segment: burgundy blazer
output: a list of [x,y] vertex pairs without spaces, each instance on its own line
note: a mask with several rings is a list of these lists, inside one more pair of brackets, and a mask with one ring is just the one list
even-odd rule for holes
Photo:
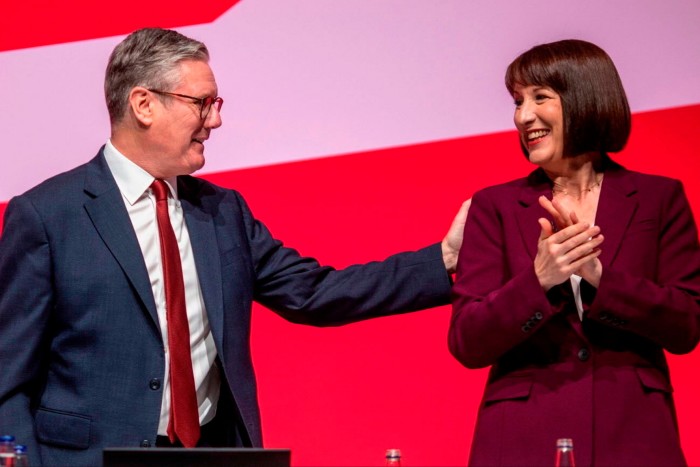
[[680,181],[632,172],[609,161],[600,197],[596,221],[605,237],[600,258],[604,268],[598,290],[582,280],[583,320],[577,314],[569,280],[545,293],[539,284],[533,266],[540,229],[537,219],[548,215],[538,204],[539,195],[551,195],[551,185],[540,168],[524,178],[475,193],[466,226],[453,295],[453,313],[449,333],[449,349],[466,368],[491,367],[472,441],[470,465],[536,466],[554,464],[556,438],[573,438],[577,465],[677,466],[686,464],[679,441],[671,384],[664,349],[677,355],[692,351],[700,338],[700,251],[696,226]]

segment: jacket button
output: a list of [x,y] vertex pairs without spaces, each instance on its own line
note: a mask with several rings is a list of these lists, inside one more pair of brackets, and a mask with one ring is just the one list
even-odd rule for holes
[[540,312],[536,312],[534,316],[534,317],[536,320],[540,320],[543,319],[543,314]]
[[157,378],[152,378],[154,379],[150,380],[149,385],[150,389],[156,391],[154,390],[159,390],[161,387],[161,383],[159,379]]
[[141,440],[140,447],[144,448],[148,448],[151,447],[151,442],[147,439]]
[[526,324],[521,327],[521,330],[525,333],[529,332],[531,329],[531,327],[527,324]]
[[577,355],[579,359],[579,360],[583,362],[588,360],[590,356],[589,350],[585,348],[581,348],[583,349],[580,349]]
[[605,321],[609,319],[610,317],[610,315],[606,312],[604,312],[599,315],[599,319],[602,321]]

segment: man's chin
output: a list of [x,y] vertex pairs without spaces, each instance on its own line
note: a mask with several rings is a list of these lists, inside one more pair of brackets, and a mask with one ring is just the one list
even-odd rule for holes
[[187,160],[187,164],[188,174],[191,174],[199,170],[204,166],[206,161],[203,152],[203,147],[200,146],[200,150],[189,154]]

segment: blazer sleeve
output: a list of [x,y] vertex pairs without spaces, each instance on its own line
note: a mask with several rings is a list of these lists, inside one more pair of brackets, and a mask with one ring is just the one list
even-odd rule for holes
[[538,281],[531,261],[528,257],[523,268],[517,271],[512,270],[512,263],[507,256],[520,253],[507,251],[506,236],[520,238],[519,232],[509,232],[503,220],[507,213],[501,212],[489,191],[481,191],[474,195],[466,225],[463,245],[469,246],[460,250],[455,284],[453,288],[453,312],[448,335],[448,345],[451,352],[467,368],[478,368],[492,365],[505,353],[531,337],[537,328],[543,325],[559,310],[559,306],[551,303]]
[[[603,271],[599,287],[591,304],[588,318],[635,333],[657,343],[670,352],[678,354],[687,353],[694,349],[700,339],[700,248],[698,244],[698,233],[689,204],[679,181],[674,180],[664,190],[660,186],[653,193],[659,199],[657,257],[649,256],[647,261],[656,261],[656,278],[641,277],[637,271],[627,269],[615,263]],[[640,248],[639,255],[651,255]]]
[[415,252],[400,253],[381,261],[351,266],[342,270],[320,265],[315,259],[301,256],[296,250],[286,247],[272,236],[268,229],[254,217],[243,199],[238,196],[253,264],[255,278],[254,299],[292,322],[321,326],[334,326],[370,318],[419,310],[449,303],[451,282],[445,268],[439,243]]
[[52,299],[50,247],[39,215],[26,197],[16,197],[8,204],[5,216],[3,233],[0,241],[0,432],[14,435],[17,443],[27,445],[33,462],[41,463],[40,452],[35,438],[32,411],[42,377],[42,368],[45,368],[47,352],[42,350],[49,325]]

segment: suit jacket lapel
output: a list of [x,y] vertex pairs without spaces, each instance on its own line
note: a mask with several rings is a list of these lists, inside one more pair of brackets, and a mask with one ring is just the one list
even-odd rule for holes
[[601,247],[602,251],[600,258],[604,270],[612,264],[623,240],[626,231],[637,208],[637,201],[634,195],[637,191],[635,186],[625,170],[621,168],[615,168],[605,172],[605,179],[601,191],[596,217],[596,224],[600,226],[604,241]]
[[541,229],[537,220],[542,217],[549,218],[545,210],[539,205],[538,198],[543,195],[551,194],[551,186],[547,181],[546,177],[541,170],[536,170],[529,175],[527,179],[527,185],[522,189],[518,200],[517,221],[522,240],[533,262],[537,253],[537,244]]
[[[602,252],[600,259],[604,268],[612,264],[637,206],[637,202],[634,196],[636,189],[625,169],[618,166],[614,166],[605,172],[605,181],[602,186],[596,217],[596,224],[600,226],[605,239],[602,246]],[[528,185],[522,189],[518,201],[521,208],[517,212],[517,219],[522,239],[528,252],[533,260],[537,253],[537,242],[540,232],[540,228],[537,221],[541,216],[551,220],[549,215],[539,206],[538,196],[551,194],[550,187],[538,169],[528,177]]]
[[84,205],[87,212],[99,234],[123,270],[125,274],[137,293],[152,319],[153,324],[159,329],[157,312],[148,274],[138,242],[121,194],[101,151],[97,157],[88,163],[85,187],[85,191],[89,198]]
[[[541,231],[538,219],[545,218],[553,222],[551,217],[539,204],[539,196],[547,196],[551,201],[551,184],[542,170],[538,169],[530,174],[527,185],[521,191],[518,202],[521,207],[518,211],[517,218],[521,237],[532,260],[536,258],[538,241]],[[565,318],[571,327],[582,339],[587,340],[577,313],[571,313]],[[570,296],[573,304],[573,290],[570,281],[568,280],[559,286],[560,293],[566,296]]]
[[199,192],[203,185],[194,183],[185,183],[190,178],[178,177],[178,192],[189,234],[199,280],[213,337],[219,349],[223,348],[223,298],[221,268],[219,252],[213,216],[207,208],[205,196]]
[[[600,226],[605,239],[602,245],[602,252],[600,258],[604,270],[612,264],[623,240],[626,231],[637,207],[637,202],[635,198],[636,188],[625,169],[615,164],[605,172],[605,181],[602,186],[596,217],[596,224]],[[537,253],[537,240],[540,234],[540,229],[537,219],[543,217],[550,219],[549,215],[538,205],[538,196],[551,194],[551,188],[544,178],[544,174],[537,170],[528,176],[528,185],[522,189],[518,202],[521,208],[517,212],[517,220],[522,239],[528,252],[533,260]],[[572,316],[569,321],[573,328],[582,338],[586,339],[580,321]],[[571,286],[567,281],[563,286],[570,292]]]

